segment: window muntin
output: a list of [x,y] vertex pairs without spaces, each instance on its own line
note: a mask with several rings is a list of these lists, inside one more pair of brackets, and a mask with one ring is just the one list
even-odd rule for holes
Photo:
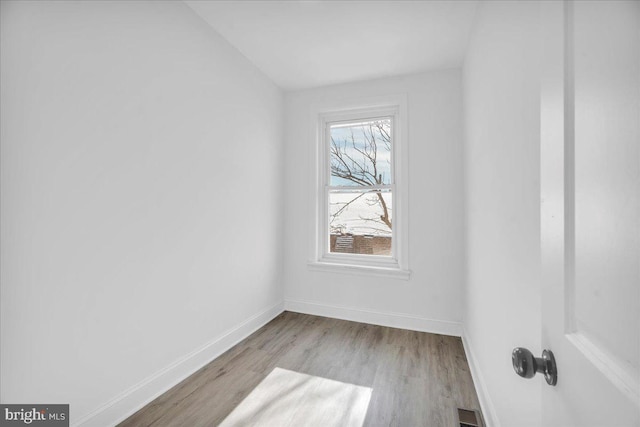
[[391,258],[394,254],[393,211],[394,174],[393,159],[394,116],[380,116],[378,117],[363,117],[346,121],[328,121],[326,125],[325,144],[328,151],[328,168],[325,198],[325,203],[328,213],[325,235],[327,242],[327,254],[351,254]]

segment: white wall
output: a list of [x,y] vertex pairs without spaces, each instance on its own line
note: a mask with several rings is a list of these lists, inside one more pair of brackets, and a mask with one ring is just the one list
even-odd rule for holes
[[[422,74],[341,85],[287,93],[285,100],[285,142],[286,146],[284,255],[285,263],[285,306],[293,310],[416,329],[423,329],[459,335],[462,316],[463,248],[462,115],[461,70],[444,70]],[[410,280],[358,276],[309,270],[307,264],[311,257],[314,218],[315,142],[313,132],[315,125],[311,112],[314,105],[346,102],[369,97],[388,96],[407,93],[409,174],[409,267],[412,272]]]
[[[240,325],[228,338],[235,338],[281,310],[282,154],[282,92],[181,2],[1,2],[2,171],[1,398],[3,403],[71,403],[72,425],[114,398],[130,398],[124,391],[161,372],[136,395],[126,410],[114,401],[116,418],[223,348],[206,346]],[[177,365],[163,372],[174,361],[190,362],[189,369]],[[91,424],[115,422],[98,414]]]
[[484,2],[480,5],[463,71],[465,116],[465,166],[467,246],[466,314],[464,323],[467,349],[471,354],[472,370],[481,375],[484,387],[479,390],[484,405],[485,415],[494,426],[531,426],[540,424],[540,381],[526,381],[515,375],[511,365],[511,352],[514,347],[523,346],[536,353],[541,352],[540,343],[540,171],[539,11],[536,2],[498,2]]

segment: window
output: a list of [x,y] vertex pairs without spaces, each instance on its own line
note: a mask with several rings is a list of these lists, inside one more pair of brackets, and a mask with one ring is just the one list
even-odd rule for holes
[[393,139],[393,116],[362,119],[339,122],[330,122],[326,124],[327,139],[329,152],[329,180],[327,186],[329,253],[351,253],[363,255],[392,256],[393,226],[393,174],[394,170],[391,159]]
[[401,105],[397,105],[319,113],[318,118],[318,208],[316,229],[317,237],[316,259],[310,265],[317,268],[408,277],[409,273],[404,263],[406,255],[406,221],[403,222],[404,206],[400,204],[407,195],[400,183],[403,169],[406,165],[401,156],[403,118],[401,114]]

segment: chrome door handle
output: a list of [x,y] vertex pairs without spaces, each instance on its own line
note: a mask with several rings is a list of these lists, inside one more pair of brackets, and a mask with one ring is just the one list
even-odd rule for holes
[[526,378],[533,378],[537,373],[541,373],[544,375],[546,382],[550,385],[555,386],[557,383],[557,367],[553,353],[548,349],[543,350],[542,357],[538,358],[534,357],[530,350],[519,347],[512,350],[512,362],[515,372],[520,376]]

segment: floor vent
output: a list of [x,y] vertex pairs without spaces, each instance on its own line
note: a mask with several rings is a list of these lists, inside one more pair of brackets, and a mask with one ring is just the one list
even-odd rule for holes
[[481,415],[479,411],[475,410],[464,409],[458,408],[456,411],[457,418],[457,422],[454,426],[465,427],[484,427]]

